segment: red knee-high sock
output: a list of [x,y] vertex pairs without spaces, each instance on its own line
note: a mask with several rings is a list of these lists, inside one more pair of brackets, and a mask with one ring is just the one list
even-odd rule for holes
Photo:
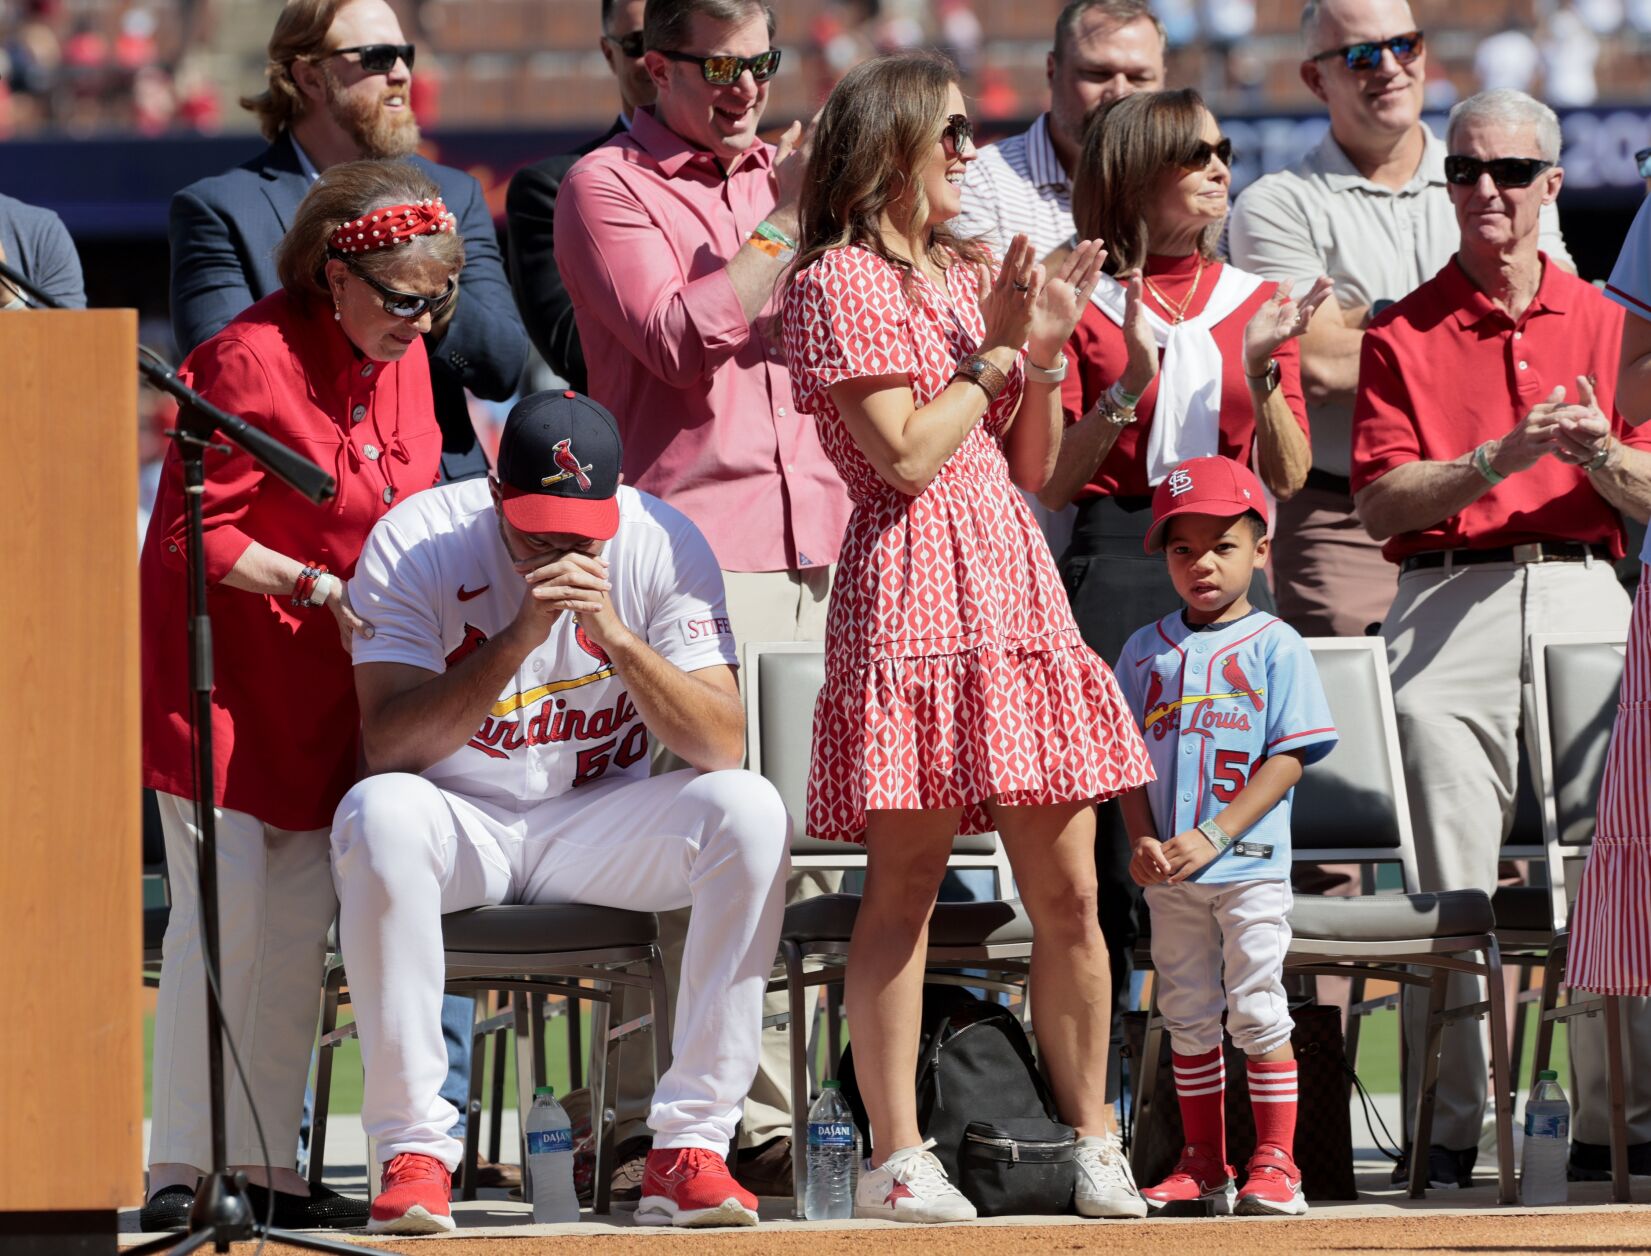
[[1247,1078],[1257,1132],[1257,1148],[1267,1144],[1276,1147],[1293,1157],[1293,1141],[1297,1117],[1298,1074],[1295,1060],[1268,1063],[1249,1058],[1247,1062]]
[[1191,1056],[1173,1052],[1173,1068],[1186,1145],[1210,1151],[1221,1164],[1226,1164],[1226,1150],[1224,1120],[1224,1060],[1221,1048],[1217,1047],[1207,1052]]

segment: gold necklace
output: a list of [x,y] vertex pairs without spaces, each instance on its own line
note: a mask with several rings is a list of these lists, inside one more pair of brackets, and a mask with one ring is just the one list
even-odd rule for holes
[[1193,282],[1185,298],[1179,303],[1171,302],[1159,287],[1143,273],[1143,284],[1168,315],[1173,326],[1184,322],[1189,307],[1196,294],[1204,267],[1203,258],[1199,257]]

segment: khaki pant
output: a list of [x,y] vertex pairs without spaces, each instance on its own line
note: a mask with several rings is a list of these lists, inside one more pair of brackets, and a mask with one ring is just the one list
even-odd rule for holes
[[1396,589],[1396,568],[1382,556],[1379,544],[1370,537],[1354,510],[1352,497],[1327,488],[1308,486],[1279,507],[1272,553],[1272,573],[1280,617],[1305,636],[1365,636],[1371,625],[1379,625],[1386,615]]
[[[727,609],[736,640],[739,644],[823,639],[833,568],[813,568],[803,571],[755,573],[723,571]],[[739,1146],[747,1149],[791,1132],[789,1037],[784,1026],[764,1029],[758,1070],[745,1104]],[[649,1033],[641,1033],[619,1046],[620,1081],[616,1098],[616,1142],[649,1133],[645,1123],[652,1097],[652,1041]],[[660,945],[673,1009],[680,989],[680,968],[689,912],[685,909],[659,913]],[[792,873],[785,886],[787,907],[841,887],[841,872],[807,870]],[[645,1014],[648,1002],[642,991],[624,990],[615,1019],[619,1024]],[[655,773],[682,767],[682,762],[656,746]],[[769,995],[764,1002],[765,1017],[786,1012],[785,995]]]
[[[1384,623],[1422,890],[1477,888],[1491,894],[1497,884],[1500,848],[1512,825],[1517,788],[1520,726],[1533,708],[1527,640],[1537,632],[1626,631],[1631,606],[1609,563],[1495,563],[1407,573]],[[1487,1077],[1484,1022],[1469,1020],[1446,1028],[1432,1138],[1434,1144],[1459,1151],[1478,1145],[1484,1113]],[[1608,1108],[1602,1017],[1569,1021],[1576,1137],[1604,1143]],[[1426,992],[1409,989],[1406,995],[1406,1034],[1411,1056],[1405,1094],[1417,1094],[1425,1033]],[[1651,1137],[1651,1100],[1643,1085],[1630,1091],[1629,1116],[1635,1138]],[[1651,1041],[1650,1001],[1628,1000],[1624,1008],[1634,1041]],[[1453,975],[1449,1004],[1483,1000],[1482,983]]]

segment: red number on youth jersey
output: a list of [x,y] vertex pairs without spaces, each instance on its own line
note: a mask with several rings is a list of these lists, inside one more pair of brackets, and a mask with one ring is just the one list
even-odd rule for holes
[[1247,773],[1250,766],[1249,757],[1244,751],[1218,750],[1215,757],[1214,772],[1214,781],[1211,792],[1217,800],[1228,803],[1234,800],[1247,783]]

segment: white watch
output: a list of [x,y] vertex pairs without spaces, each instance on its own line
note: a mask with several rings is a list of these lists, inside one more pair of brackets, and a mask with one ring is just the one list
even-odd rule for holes
[[325,606],[330,599],[334,591],[334,586],[343,586],[340,577],[331,573],[321,573],[316,579],[307,604],[312,607]]
[[1025,357],[1024,368],[1025,376],[1028,382],[1050,385],[1062,383],[1067,375],[1068,361],[1063,352],[1058,355],[1056,364],[1050,368],[1039,367],[1033,363],[1029,354]]

